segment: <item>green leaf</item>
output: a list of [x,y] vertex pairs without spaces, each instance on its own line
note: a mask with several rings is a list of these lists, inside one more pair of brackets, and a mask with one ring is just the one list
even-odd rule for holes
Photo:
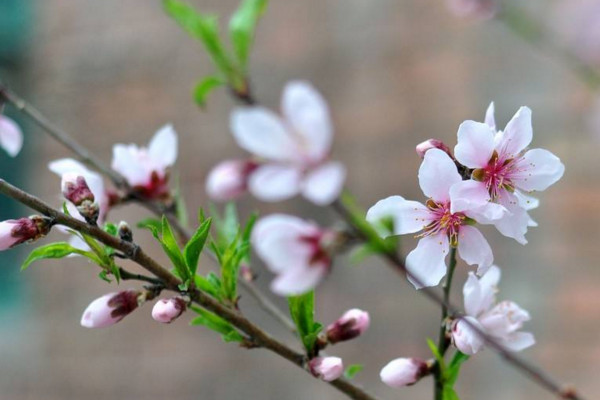
[[259,18],[266,8],[269,0],[243,0],[238,8],[231,18],[229,24],[229,29],[235,55],[244,70],[247,64],[254,36],[254,32]]
[[202,108],[206,108],[207,99],[210,93],[215,89],[226,84],[221,78],[213,76],[208,76],[196,85],[193,92],[193,97],[196,103]]
[[215,286],[215,282],[208,279],[199,275],[195,275],[195,284],[197,288],[220,300],[221,299],[220,294],[221,289],[220,286]]
[[53,243],[43,246],[37,248],[32,251],[22,265],[21,270],[27,269],[33,262],[44,259],[60,259],[72,254],[78,254],[86,257],[93,261],[99,265],[103,265],[101,261],[96,255],[91,252],[78,249],[65,242],[56,242],[58,243]]
[[158,239],[167,255],[173,264],[174,267],[183,281],[188,282],[190,278],[190,272],[188,269],[182,253],[178,245],[175,237],[166,216],[163,216],[161,225],[162,231],[162,236],[159,236],[157,231],[153,231],[154,236]]
[[200,255],[203,249],[210,230],[211,222],[211,218],[207,219],[201,224],[185,246],[183,254],[188,268],[192,277],[196,275],[197,268]]
[[454,356],[449,365],[447,369],[447,384],[453,387],[457,380],[463,363],[469,359],[469,356],[459,351],[457,351]]
[[358,373],[364,369],[364,366],[360,364],[354,364],[347,367],[344,373],[344,377],[349,380],[353,379]]
[[304,346],[308,354],[311,355],[315,352],[315,345],[318,335],[322,328],[322,325],[314,321],[314,290],[301,295],[288,297],[288,302],[291,316],[295,324]]
[[191,307],[199,316],[193,319],[190,323],[190,325],[195,326],[202,325],[222,335],[223,340],[227,342],[242,342],[244,338],[230,323],[217,315],[204,309],[197,307]]
[[446,375],[446,365],[443,356],[441,355],[437,346],[431,339],[427,338],[427,344],[438,363],[442,375]]
[[445,385],[443,388],[442,392],[442,396],[443,400],[460,400],[457,394],[453,388],[452,386]]
[[148,229],[153,232],[157,232],[156,237],[159,231],[160,232],[162,228],[162,224],[161,221],[155,218],[147,218],[140,221],[136,224],[137,227],[141,229]]

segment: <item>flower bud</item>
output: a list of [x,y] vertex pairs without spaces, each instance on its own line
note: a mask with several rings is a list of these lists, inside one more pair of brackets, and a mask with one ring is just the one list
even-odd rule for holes
[[120,239],[124,241],[131,242],[133,241],[133,233],[127,222],[123,221],[121,221],[118,226],[118,234]]
[[420,379],[428,373],[429,369],[428,363],[420,359],[410,358],[398,358],[390,362],[381,370],[380,375],[381,380],[387,385],[391,387],[397,388],[414,384]]
[[168,299],[162,299],[155,303],[152,312],[152,317],[155,321],[163,323],[170,323],[179,317],[186,309],[186,302],[180,297],[175,297]]
[[64,197],[76,206],[78,211],[85,219],[89,223],[95,224],[98,218],[99,212],[99,207],[97,203],[95,203],[95,197],[88,185],[84,177],[76,173],[69,172],[62,175],[61,187]]
[[431,149],[437,148],[451,155],[450,150],[441,140],[435,139],[429,139],[421,143],[416,146],[416,151],[420,158],[424,158],[426,152]]
[[256,162],[248,160],[229,160],[222,162],[212,169],[207,178],[206,187],[207,192],[210,198],[219,201],[225,201],[232,200],[240,196],[246,191],[248,178],[250,174],[258,165]]
[[341,377],[343,373],[344,369],[343,363],[341,358],[337,357],[315,357],[309,361],[309,368],[311,373],[316,377],[328,382],[335,380]]
[[336,321],[333,324],[329,325],[326,331],[327,339],[331,344],[352,339],[362,334],[368,329],[370,322],[370,318],[368,313],[359,309],[352,309],[347,311]]
[[51,225],[51,221],[47,218],[39,216],[33,216],[28,218],[23,218],[16,220],[8,220],[0,222],[0,251],[8,249],[24,242],[36,240],[44,236],[50,231]]
[[142,292],[135,290],[127,290],[122,292],[110,293],[105,295],[95,300],[87,307],[82,316],[81,325],[87,328],[101,328],[110,326],[117,323],[134,310],[145,301],[145,297]]

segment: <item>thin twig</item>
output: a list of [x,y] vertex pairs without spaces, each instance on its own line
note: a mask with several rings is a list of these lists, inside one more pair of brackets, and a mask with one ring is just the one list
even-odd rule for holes
[[154,285],[161,285],[163,284],[161,280],[151,277],[140,274],[138,274],[132,273],[128,271],[121,267],[119,269],[119,274],[121,279],[124,280],[137,280],[146,282],[150,283]]

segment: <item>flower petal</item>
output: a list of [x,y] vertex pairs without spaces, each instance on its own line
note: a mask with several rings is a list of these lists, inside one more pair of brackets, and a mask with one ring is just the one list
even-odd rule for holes
[[484,310],[481,305],[481,290],[480,286],[479,281],[473,272],[469,272],[468,278],[463,287],[464,308],[468,316],[476,317]]
[[168,124],[163,127],[158,131],[156,133],[150,142],[148,149],[149,156],[157,169],[159,170],[163,170],[174,164],[177,158],[178,150],[178,137],[172,125]]
[[471,265],[478,264],[478,274],[481,275],[486,272],[493,262],[493,255],[490,245],[478,229],[471,226],[461,226],[459,231],[458,240],[458,252],[460,256],[467,264]]
[[520,161],[518,161],[516,166],[517,172],[511,175],[511,178],[516,187],[525,191],[541,191],[546,189],[550,186],[558,181],[564,174],[565,168],[560,159],[550,152],[544,149],[533,149],[526,152]]
[[322,165],[310,171],[305,177],[302,183],[302,192],[303,196],[312,202],[320,206],[328,205],[338,198],[343,188],[346,175],[346,169],[342,163],[333,161]]
[[481,168],[487,166],[492,156],[494,149],[494,131],[486,124],[473,121],[465,121],[459,127],[457,135],[458,141],[455,147],[454,152],[456,159],[462,164],[470,168]]
[[295,81],[287,84],[284,90],[282,100],[282,110],[283,114],[294,130],[301,138],[303,152],[313,161],[322,161],[328,154],[330,149],[333,136],[333,130],[328,108],[327,104],[321,96],[310,84],[300,81]]
[[297,145],[279,117],[271,111],[262,107],[246,107],[234,110],[231,115],[230,122],[230,126],[234,136],[239,146],[251,153],[269,160],[276,161],[297,161],[301,155]]
[[451,333],[454,345],[463,353],[469,355],[473,355],[482,349],[485,343],[483,338],[464,320],[467,320],[472,325],[478,328],[482,331],[485,331],[477,319],[470,316],[463,317],[453,325]]
[[531,110],[527,107],[521,107],[509,122],[506,127],[505,130],[496,137],[497,140],[495,148],[502,160],[511,159],[517,156],[531,143],[533,134],[532,127]]
[[519,190],[515,190],[514,194],[517,197],[519,206],[527,210],[535,209],[535,208],[539,207],[539,199],[536,198],[528,195]]
[[420,186],[424,194],[437,202],[445,202],[450,199],[449,190],[452,185],[462,180],[452,159],[442,150],[435,148],[426,152],[418,174]]
[[449,250],[449,244],[447,235],[443,232],[438,234],[424,237],[419,240],[417,247],[408,254],[406,258],[406,266],[409,273],[408,280],[418,289],[425,287],[436,286],[446,274],[447,266],[446,268],[445,259]]
[[11,157],[15,157],[19,153],[22,148],[23,144],[23,135],[21,130],[19,126],[11,119],[3,115],[0,115],[0,145]]
[[488,107],[486,111],[485,118],[485,122],[495,133],[496,131],[495,115],[495,106],[493,100]]
[[379,222],[386,218],[393,218],[394,230],[393,235],[398,235],[419,232],[433,220],[432,214],[428,208],[419,202],[406,200],[400,196],[392,196],[379,201],[369,209],[366,216],[366,220],[375,226],[379,233],[384,237],[390,236],[390,232],[383,228]]
[[461,181],[451,186],[450,191],[449,190],[451,205],[451,213],[462,212],[473,209],[477,209],[487,205],[491,200],[488,190],[485,183],[469,179],[470,180]]
[[532,220],[526,210],[520,207],[518,199],[514,194],[504,190],[498,198],[498,202],[506,208],[509,212],[502,218],[495,221],[491,221],[501,234],[514,239],[518,242],[524,245],[528,243],[525,236]]
[[516,352],[521,351],[535,344],[535,339],[533,334],[528,332],[515,332],[504,339],[501,344],[505,348],[510,351]]
[[291,296],[303,294],[315,288],[318,284],[328,272],[328,266],[322,263],[305,268],[297,268],[289,269],[277,276],[271,283],[271,290],[275,293],[282,296]]
[[250,174],[248,185],[249,190],[254,196],[263,201],[271,202],[275,202],[287,199],[297,195],[300,191],[300,187],[302,176],[301,171],[296,167],[277,164],[267,164],[259,167]]

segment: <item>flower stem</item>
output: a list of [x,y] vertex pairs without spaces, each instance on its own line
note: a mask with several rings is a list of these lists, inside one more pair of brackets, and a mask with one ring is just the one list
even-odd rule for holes
[[[451,247],[450,254],[450,259],[447,276],[443,286],[444,302],[442,305],[442,312],[440,324],[438,347],[439,353],[443,358],[450,345],[450,341],[447,335],[447,327],[446,325],[449,314],[447,305],[449,303],[452,281],[457,262],[456,255],[456,247]],[[438,364],[434,371],[434,384],[435,400],[443,400],[443,378]]]

